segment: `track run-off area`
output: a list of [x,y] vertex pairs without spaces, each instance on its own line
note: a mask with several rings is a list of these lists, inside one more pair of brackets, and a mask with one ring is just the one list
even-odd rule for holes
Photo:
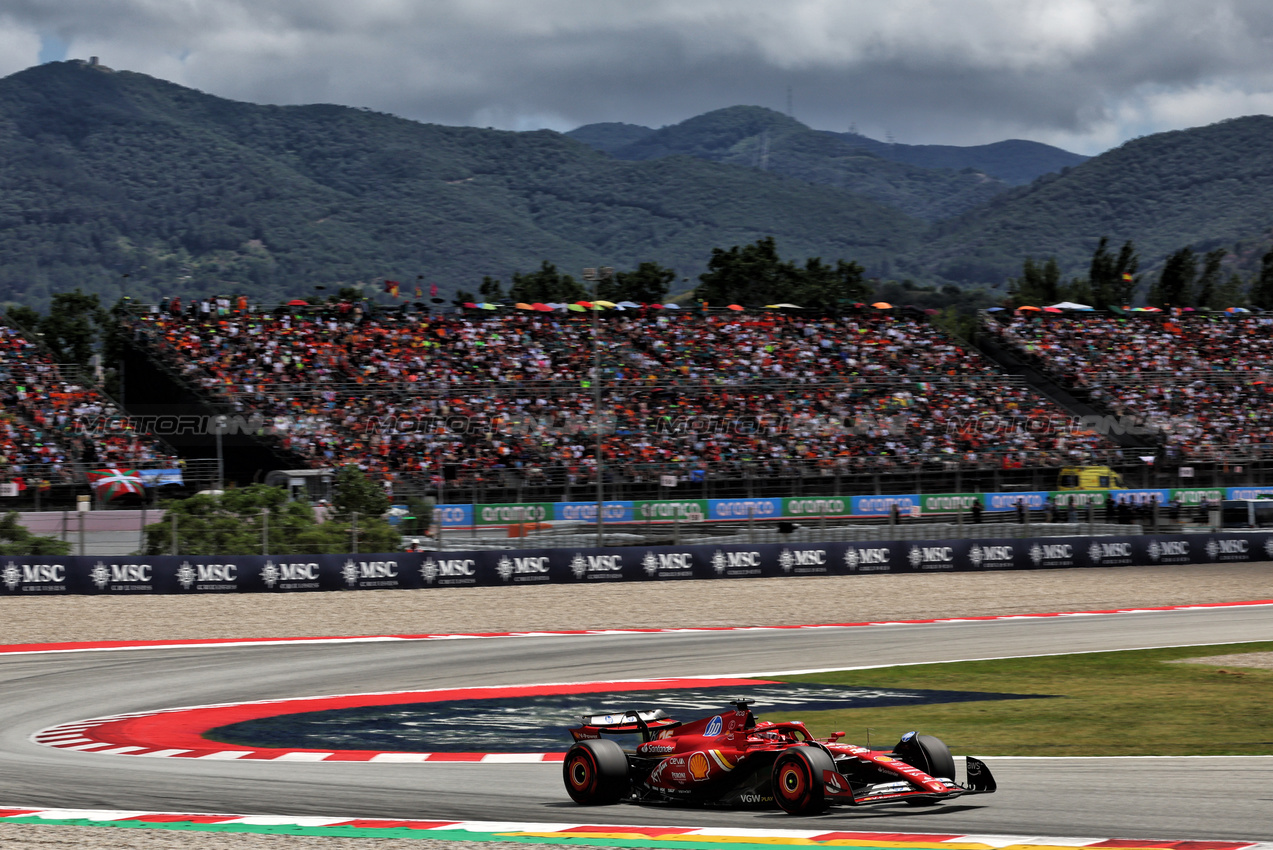
[[386,837],[487,838],[628,846],[799,845],[991,847],[1050,846],[1164,847],[1180,841],[1259,842],[1273,839],[1273,757],[1115,758],[986,758],[1000,784],[998,793],[927,808],[837,809],[813,819],[768,812],[621,806],[584,809],[567,799],[556,762],[489,759],[463,761],[229,757],[200,753],[195,757],[143,757],[50,745],[47,731],[58,726],[73,733],[82,721],[177,708],[359,694],[688,678],[759,678],[786,673],[1053,654],[1273,640],[1273,602],[1143,610],[786,628],[646,630],[470,636],[432,635],[92,647],[67,645],[10,647],[0,660],[0,822],[155,824],[193,829],[353,835],[380,827]]

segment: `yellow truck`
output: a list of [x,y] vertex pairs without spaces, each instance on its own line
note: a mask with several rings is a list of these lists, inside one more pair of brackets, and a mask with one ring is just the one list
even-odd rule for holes
[[1058,481],[1057,490],[1064,491],[1125,489],[1121,475],[1106,466],[1067,467],[1060,470]]

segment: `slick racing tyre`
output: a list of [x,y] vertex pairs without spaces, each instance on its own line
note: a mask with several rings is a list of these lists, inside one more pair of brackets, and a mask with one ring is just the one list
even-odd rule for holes
[[618,743],[607,739],[591,739],[578,742],[567,752],[563,765],[563,777],[566,789],[573,800],[580,805],[608,805],[618,802],[629,790],[628,768],[627,757]]
[[904,762],[936,778],[944,778],[954,780],[956,775],[954,759],[946,745],[936,737],[911,733],[902,739],[894,749],[894,753]]
[[801,746],[787,749],[775,761],[772,774],[773,797],[776,803],[788,814],[797,815],[819,814],[827,808],[822,776],[824,770],[836,770],[834,762],[823,750],[812,747]]
[[[902,739],[894,749],[894,753],[904,762],[936,778],[955,779],[955,769],[954,760],[947,746],[939,738],[911,733]],[[935,805],[938,801],[934,799],[920,798],[906,799],[908,805],[919,806]]]

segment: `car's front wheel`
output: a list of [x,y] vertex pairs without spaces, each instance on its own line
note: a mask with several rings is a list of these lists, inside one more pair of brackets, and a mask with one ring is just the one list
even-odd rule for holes
[[582,805],[608,805],[618,802],[629,790],[628,766],[626,754],[616,742],[606,739],[591,739],[578,742],[567,752],[563,765],[563,777],[566,789],[573,800]]
[[824,770],[836,770],[834,762],[824,751],[811,747],[802,746],[786,749],[775,762],[772,774],[773,796],[779,807],[789,814],[796,815],[818,814],[827,808],[822,776]]

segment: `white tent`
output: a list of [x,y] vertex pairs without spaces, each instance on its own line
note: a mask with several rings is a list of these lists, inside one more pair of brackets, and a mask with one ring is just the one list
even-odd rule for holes
[[1050,306],[1055,309],[1070,310],[1093,310],[1093,307],[1086,305],[1065,301]]

